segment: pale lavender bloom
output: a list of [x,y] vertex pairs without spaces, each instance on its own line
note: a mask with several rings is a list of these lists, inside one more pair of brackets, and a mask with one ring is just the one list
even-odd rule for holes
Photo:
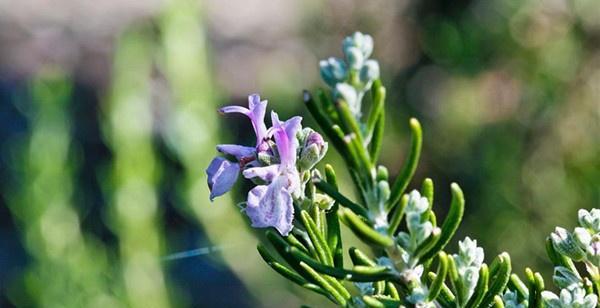
[[258,177],[266,181],[271,180],[270,184],[257,186],[248,193],[247,206],[245,210],[251,221],[253,227],[275,227],[282,235],[287,236],[293,227],[292,223],[294,210],[293,203],[293,196],[299,193],[300,187],[300,180],[296,165],[296,159],[298,146],[296,135],[300,128],[301,117],[294,117],[284,122],[280,121],[276,113],[272,112],[272,118],[273,126],[269,132],[275,140],[280,160],[280,164],[263,167],[250,168],[243,171],[243,175],[247,178]]
[[239,173],[240,168],[238,162],[233,162],[221,157],[215,157],[212,161],[206,171],[208,178],[208,184],[210,191],[210,200],[212,201],[216,197],[222,195],[231,189],[233,185],[236,181]]
[[221,152],[221,153],[234,156],[238,161],[245,159],[254,157],[256,150],[254,147],[249,147],[240,145],[230,144],[222,144],[217,146],[217,151]]
[[267,100],[261,101],[259,94],[252,94],[248,96],[249,109],[241,106],[228,106],[224,107],[219,110],[222,113],[240,113],[245,115],[249,117],[250,119],[256,135],[256,148],[262,147],[263,142],[267,135],[267,129],[264,120],[266,112]]
[[210,195],[211,202],[216,197],[222,195],[230,190],[237,179],[240,169],[249,163],[255,160],[257,151],[263,151],[267,149],[260,149],[267,145],[263,142],[267,136],[267,129],[264,120],[266,109],[267,101],[261,101],[259,95],[253,94],[248,97],[249,108],[238,106],[227,106],[220,109],[221,113],[241,113],[249,117],[252,123],[257,139],[255,147],[250,147],[232,144],[227,144],[217,145],[217,150],[221,153],[235,157],[236,161],[230,161],[224,158],[218,157],[214,158],[206,171],[208,178],[208,185],[211,192]]

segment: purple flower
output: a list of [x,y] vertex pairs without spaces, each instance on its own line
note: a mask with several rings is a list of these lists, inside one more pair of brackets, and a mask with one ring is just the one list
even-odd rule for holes
[[304,129],[306,135],[304,143],[300,151],[300,158],[298,164],[299,170],[309,170],[313,168],[325,155],[327,151],[328,147],[327,143],[323,140],[322,136],[318,133],[309,128]]
[[210,200],[213,201],[215,197],[222,195],[231,189],[233,185],[236,181],[239,173],[240,168],[238,163],[230,161],[221,157],[216,157],[211,162],[206,171],[208,178],[208,184],[210,191]]
[[208,185],[211,192],[210,197],[211,202],[216,197],[223,195],[230,190],[237,179],[240,169],[255,160],[257,150],[259,151],[267,144],[263,142],[267,136],[267,129],[264,120],[266,109],[267,101],[261,101],[259,95],[253,94],[248,97],[249,108],[238,106],[227,106],[220,109],[220,113],[241,113],[249,117],[253,125],[257,140],[255,147],[250,147],[232,144],[227,144],[217,145],[217,150],[221,153],[235,157],[236,161],[230,161],[221,157],[217,157],[213,159],[206,171],[208,178]]
[[240,113],[245,115],[249,117],[250,119],[256,135],[256,146],[257,148],[262,146],[264,140],[267,136],[267,129],[264,120],[266,112],[267,100],[261,101],[259,94],[252,94],[248,96],[249,109],[241,106],[228,106],[224,107],[219,110],[222,113]]
[[[244,177],[260,184],[252,189],[248,194],[247,205],[244,211],[250,219],[253,227],[261,228],[273,227],[286,237],[293,228],[293,219],[294,211],[293,200],[301,196],[301,185],[300,176],[296,166],[299,149],[298,133],[301,129],[301,117],[294,117],[284,122],[280,121],[278,116],[275,112],[271,112],[272,126],[268,130],[264,122],[267,101],[260,101],[259,95],[249,95],[249,108],[238,106],[227,106],[220,109],[221,113],[241,113],[247,116],[251,120],[256,136],[256,147],[251,147],[233,144],[222,144],[217,146],[217,150],[221,153],[235,158],[235,162],[222,157],[215,157],[206,171],[208,176],[208,184],[211,191],[210,200],[225,193],[231,189],[241,171]],[[321,136],[317,134],[309,135],[308,142],[312,147],[322,149],[324,142]],[[273,163],[257,159],[260,155],[265,154],[273,158]]]
[[272,118],[273,126],[268,133],[274,138],[281,163],[263,167],[257,167],[249,168],[243,171],[244,177],[251,179],[257,177],[264,181],[271,182],[267,185],[259,185],[252,189],[248,195],[247,206],[245,210],[251,221],[254,228],[275,227],[281,235],[287,236],[293,227],[292,223],[294,210],[293,203],[293,196],[298,195],[300,188],[300,178],[296,166],[296,160],[298,144],[296,136],[301,127],[301,117],[294,117],[282,123],[276,113],[272,112]]

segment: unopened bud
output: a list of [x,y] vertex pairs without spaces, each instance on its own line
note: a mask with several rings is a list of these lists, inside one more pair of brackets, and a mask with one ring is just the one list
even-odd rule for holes
[[550,236],[555,248],[559,253],[564,255],[576,261],[580,261],[584,259],[585,253],[579,246],[572,235],[564,228],[557,227],[554,232]]
[[589,229],[596,233],[600,232],[600,210],[598,209],[592,209],[592,210],[588,212],[588,211],[584,209],[580,209],[578,212],[578,219],[581,226],[585,228]]
[[389,177],[389,173],[387,168],[385,166],[381,165],[380,164],[377,168],[376,180],[379,181],[383,181],[383,180],[387,181]]
[[348,75],[348,71],[346,65],[343,60],[331,57],[326,60],[321,60],[319,63],[321,76],[323,79],[329,86],[334,87],[337,83],[342,82],[346,80]]
[[566,288],[574,284],[578,284],[582,281],[581,280],[578,275],[577,275],[567,268],[565,267],[559,266],[554,269],[553,282],[560,288]]
[[368,59],[372,53],[373,49],[373,41],[372,36],[364,34],[360,32],[356,32],[347,37],[343,40],[342,49],[347,56],[347,52],[350,48],[354,48],[358,49],[364,59]]
[[348,105],[353,115],[357,116],[361,114],[360,105],[361,103],[359,99],[359,95],[355,88],[349,84],[345,83],[337,83],[334,94],[338,98],[342,98]]
[[585,249],[590,243],[592,239],[591,235],[590,234],[585,228],[577,227],[576,229],[575,227],[573,234],[574,238],[579,246]]
[[388,200],[389,197],[391,192],[390,190],[389,183],[386,181],[379,181],[377,184],[378,193],[380,198],[380,200]]
[[591,263],[597,267],[599,267],[600,265],[600,239],[595,236],[594,237],[591,242],[587,247],[586,250],[586,254],[587,258]]
[[306,136],[305,142],[303,146],[301,151],[299,163],[299,167],[303,170],[309,170],[313,168],[325,155],[327,151],[328,145],[323,139],[321,135],[316,132],[312,131]]
[[362,52],[358,48],[354,47],[349,47],[351,48],[347,48],[344,52],[349,66],[353,69],[359,70],[363,65],[365,58]]
[[316,204],[320,209],[325,210],[329,210],[333,205],[335,201],[330,197],[327,195],[319,193],[316,193],[314,197],[314,204]]
[[374,60],[367,60],[364,64],[360,70],[360,72],[359,77],[361,82],[366,85],[370,85],[373,81],[379,78],[380,74],[380,70],[378,62]]

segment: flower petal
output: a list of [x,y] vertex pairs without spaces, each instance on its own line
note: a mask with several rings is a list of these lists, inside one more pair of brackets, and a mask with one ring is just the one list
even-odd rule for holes
[[248,179],[258,178],[269,183],[273,181],[279,174],[279,164],[276,164],[263,167],[255,167],[246,169],[242,171],[243,176]]
[[291,194],[284,188],[286,180],[284,177],[279,177],[272,182],[269,186],[261,185],[254,188],[249,192],[245,211],[252,223],[252,226],[257,228],[274,227],[282,236],[287,236],[293,228],[293,215],[294,211]]
[[222,152],[220,153],[231,155],[235,157],[238,161],[242,159],[243,158],[253,157],[255,155],[256,149],[253,147],[248,147],[239,145],[231,144],[220,144],[222,145],[217,145],[217,151]]
[[226,106],[219,109],[219,112],[226,114],[229,113],[240,113],[248,116],[250,112],[250,110],[244,107],[235,105],[231,105],[233,106]]
[[271,114],[273,126],[272,133],[275,140],[281,161],[282,166],[289,168],[294,167],[296,162],[296,152],[298,145],[296,135],[301,126],[300,125],[302,118],[297,116],[290,119],[285,122],[280,121],[277,113],[273,112]]
[[248,99],[250,111],[248,115],[250,117],[257,139],[256,146],[259,146],[262,142],[265,137],[266,139],[267,130],[266,126],[264,122],[266,112],[267,102],[266,100],[262,101],[260,100],[260,96],[257,94],[249,95]]
[[248,100],[249,108],[234,105],[230,106],[226,106],[219,109],[220,113],[240,113],[245,115],[250,118],[253,127],[255,132],[256,138],[256,147],[260,146],[267,135],[267,129],[264,120],[266,111],[267,101],[261,101],[259,94],[252,94],[248,96]]
[[216,157],[211,162],[206,171],[208,178],[208,184],[210,191],[210,200],[213,201],[215,197],[222,195],[230,190],[236,181],[240,170],[239,166],[236,162],[231,162],[221,157]]

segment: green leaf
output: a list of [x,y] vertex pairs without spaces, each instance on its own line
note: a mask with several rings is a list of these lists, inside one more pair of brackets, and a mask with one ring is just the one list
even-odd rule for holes
[[427,252],[439,241],[441,234],[441,229],[437,227],[435,227],[429,237],[424,240],[415,250],[414,254],[413,254],[415,258],[420,258]]
[[406,189],[416,170],[420,156],[422,145],[422,130],[419,121],[413,117],[409,122],[412,135],[410,150],[405,162],[402,170],[396,179],[392,187],[389,201],[390,205],[388,208],[393,207],[400,199]]
[[372,136],[374,130],[377,122],[379,118],[384,111],[384,106],[386,93],[386,89],[382,85],[381,80],[377,79],[379,80],[374,81],[371,89],[372,97],[372,103],[371,108],[368,115],[367,122],[367,136]]
[[384,308],[385,306],[384,304],[375,298],[371,296],[364,295],[362,298],[367,307],[374,308]]
[[493,307],[496,308],[504,308],[504,304],[501,296],[497,295],[493,297]]
[[[452,292],[445,283],[442,283],[441,289],[439,294],[437,298],[437,300],[442,306],[443,307],[456,307],[456,299],[453,293]],[[434,272],[429,272],[428,275],[429,280],[432,282],[437,278],[437,276]],[[452,260],[452,258],[448,258],[448,261]]]
[[375,266],[377,265],[375,261],[370,258],[364,253],[357,248],[352,246],[349,250],[349,254],[352,261],[354,265]]
[[529,298],[529,291],[527,287],[523,281],[515,274],[511,274],[509,282],[507,287],[511,290],[515,292],[516,292],[517,295],[519,300],[522,301]]
[[387,283],[386,281],[386,294],[387,294],[393,299],[400,300],[400,296],[397,289],[393,283],[388,281]]
[[287,250],[291,246],[278,233],[268,229],[265,233],[266,237],[273,246],[280,256],[298,273],[306,279],[310,281],[311,277],[299,266],[299,262],[288,253]]
[[443,249],[454,235],[459,226],[463,216],[465,202],[462,190],[460,188],[455,182],[451,184],[452,199],[448,214],[441,227],[442,231],[439,239],[433,247],[421,258],[421,262],[425,262],[437,254],[437,252]]
[[[339,219],[337,213],[340,204],[336,201],[330,210],[328,210],[325,215],[327,226],[327,243],[333,255],[334,266],[339,267],[343,267],[343,249],[340,228]],[[326,163],[325,168],[325,176],[326,180],[336,191],[338,190],[336,174],[332,166]]]
[[378,160],[382,146],[384,134],[385,118],[385,113],[381,113],[376,123],[373,133],[369,148],[369,154],[371,158],[372,164],[376,164]]
[[357,156],[362,171],[370,175],[371,170],[373,169],[373,165],[366,148],[365,149],[363,136],[358,123],[355,117],[351,112],[347,103],[342,99],[338,99],[335,103],[336,108],[340,117],[340,122],[346,133],[346,139],[350,138],[349,146],[353,148]]
[[343,206],[350,209],[355,212],[364,217],[368,216],[367,210],[363,207],[353,202],[340,193],[336,188],[329,184],[325,182],[321,181],[315,181],[315,186],[322,192],[328,195],[338,202]]
[[525,271],[528,283],[529,295],[528,299],[529,307],[534,308],[542,308],[543,304],[541,292],[544,290],[544,282],[542,276],[538,273],[534,273],[530,268],[526,268]]
[[342,139],[333,129],[334,124],[324,111],[317,105],[312,96],[306,89],[303,93],[303,99],[309,111],[315,120],[319,125],[325,134],[334,145],[337,150],[341,153],[347,153],[346,147]]
[[393,209],[394,211],[390,220],[390,224],[388,228],[388,234],[391,235],[395,235],[398,231],[398,229],[402,220],[403,215],[407,205],[408,204],[409,196],[405,194],[400,200],[400,204]]
[[[377,267],[377,263],[356,247],[351,247],[349,250],[349,254],[352,261],[355,266],[366,266]],[[375,294],[384,294],[388,288],[385,281],[378,281],[373,284],[375,290]],[[394,286],[394,290],[392,292],[397,292]]]
[[372,91],[372,99],[373,103],[367,120],[366,129],[369,142],[369,153],[373,164],[376,164],[378,159],[382,144],[385,121],[385,113],[384,106],[386,93],[386,89],[382,85],[380,80],[376,80],[373,84]]
[[330,97],[327,94],[321,87],[317,91],[317,95],[321,104],[321,110],[335,123],[339,121],[339,116],[338,118],[337,112]]
[[284,239],[291,245],[298,248],[307,253],[309,253],[308,249],[292,234],[290,234]]
[[358,216],[353,212],[349,209],[345,208],[344,209],[340,209],[339,213],[341,218],[354,233],[356,235],[364,241],[370,244],[382,247],[389,247],[393,245],[394,241],[392,237],[380,233],[375,230],[366,223]]
[[481,268],[480,268],[478,281],[473,293],[467,303],[465,307],[468,308],[472,308],[477,307],[482,300],[485,294],[488,290],[489,274],[489,270],[487,264],[482,264]]
[[373,282],[381,280],[397,280],[397,278],[390,269],[380,266],[375,267],[367,266],[356,266],[351,270],[337,268],[325,265],[307,255],[296,248],[290,246],[289,253],[296,259],[301,262],[309,265],[318,272],[335,278],[358,282]]
[[430,209],[432,208],[434,199],[434,187],[433,182],[430,178],[426,178],[423,182],[421,190],[421,193],[428,201]]
[[448,273],[451,285],[453,291],[456,296],[456,300],[458,304],[462,306],[465,304],[466,298],[464,298],[465,288],[461,279],[459,275],[457,267],[454,258],[448,258]]
[[317,285],[311,283],[295,272],[282,264],[276,261],[263,245],[260,244],[256,247],[259,253],[265,262],[272,268],[281,275],[291,281],[305,288],[323,295],[328,296],[330,295],[323,289]]
[[300,262],[300,266],[316,281],[318,285],[331,295],[336,303],[341,306],[345,306],[347,303],[346,298],[343,297],[325,278],[320,275],[312,268],[305,263]]
[[311,217],[307,212],[303,210],[300,214],[302,221],[313,244],[317,253],[317,255],[320,261],[327,265],[333,265],[333,258],[328,246],[319,228]]
[[484,297],[479,307],[489,307],[494,301],[495,296],[501,295],[505,288],[510,278],[511,271],[511,267],[510,256],[506,253],[502,253],[493,261],[490,267],[490,283],[489,288]]
[[428,296],[428,301],[433,301],[437,298],[441,291],[443,286],[444,281],[446,277],[448,269],[448,257],[445,253],[440,251],[438,254],[438,269],[436,274],[436,278],[431,283]]

